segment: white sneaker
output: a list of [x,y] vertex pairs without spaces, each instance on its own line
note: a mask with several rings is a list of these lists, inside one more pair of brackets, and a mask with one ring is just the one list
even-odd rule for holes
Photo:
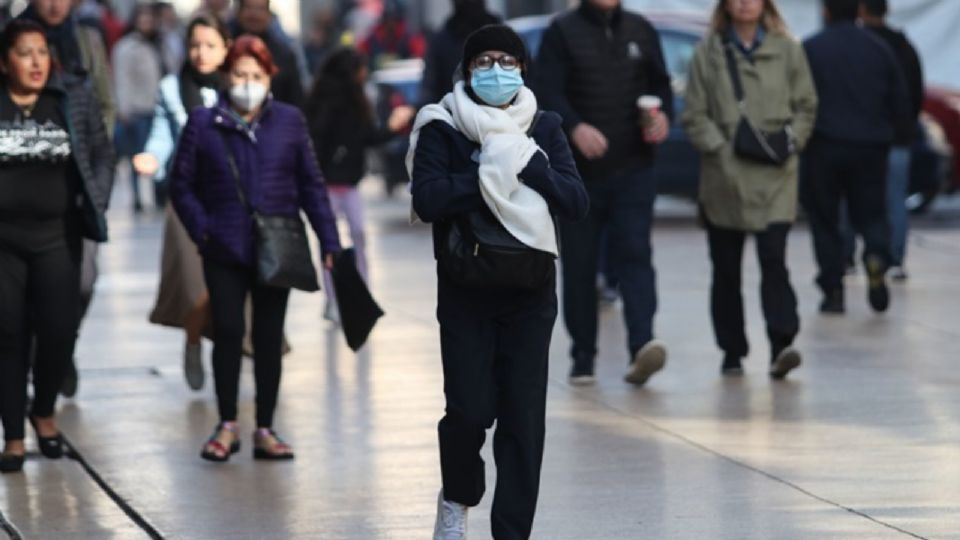
[[433,540],[466,540],[468,507],[461,504],[445,500],[442,490],[438,496],[437,516],[436,520]]
[[888,270],[888,274],[893,281],[903,282],[909,278],[908,274],[903,266],[893,266]]
[[203,388],[204,384],[205,376],[202,360],[202,346],[200,343],[196,344],[188,344],[185,347],[183,368],[186,381],[189,387],[193,390],[197,391]]
[[668,353],[665,345],[658,340],[651,340],[635,354],[634,359],[627,372],[624,378],[627,382],[639,386],[643,386],[652,375],[663,369],[666,363]]

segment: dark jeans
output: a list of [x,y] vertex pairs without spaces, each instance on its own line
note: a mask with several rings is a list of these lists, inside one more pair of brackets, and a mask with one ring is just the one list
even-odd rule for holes
[[19,440],[24,438],[24,420],[26,407],[30,336],[35,336],[35,353],[33,365],[34,400],[31,416],[48,417],[53,415],[65,368],[72,357],[76,343],[80,297],[80,237],[73,227],[62,221],[25,224],[0,223],[0,406],[5,440]]
[[840,219],[841,204],[845,203],[853,228],[863,239],[865,245],[863,258],[878,257],[885,266],[890,262],[890,233],[887,214],[887,172],[889,147],[885,145],[866,145],[846,143],[815,137],[809,144],[802,158],[800,195],[811,229],[819,272],[817,283],[824,292],[843,290],[842,280],[845,270],[845,251]]
[[206,258],[203,263],[205,280],[209,291],[214,341],[213,364],[216,391],[221,421],[235,421],[237,417],[237,404],[242,355],[242,344],[245,331],[244,303],[249,291],[252,302],[252,340],[254,352],[254,371],[256,382],[256,414],[258,427],[271,427],[280,385],[283,331],[289,290],[259,284],[252,269],[243,266],[226,264]]
[[[748,232],[722,228],[706,223],[710,255],[713,269],[711,291],[711,313],[717,344],[724,353],[742,358],[749,354],[749,346],[745,330],[745,321],[742,294],[742,262],[745,240]],[[754,233],[758,258],[761,270],[761,301],[773,357],[792,343],[799,330],[796,295],[790,283],[789,274],[786,264],[786,248],[790,223],[770,224],[765,231]]]
[[585,183],[590,199],[590,210],[587,218],[579,222],[560,220],[561,256],[563,275],[563,309],[566,326],[573,342],[571,354],[575,360],[592,361],[597,351],[597,298],[596,281],[601,235],[606,228],[609,256],[623,302],[623,313],[628,332],[628,349],[631,356],[653,338],[653,320],[657,308],[656,277],[652,262],[651,232],[656,186],[651,169],[637,169],[605,179],[586,179]]
[[537,503],[545,433],[545,408],[550,338],[557,314],[555,281],[537,291],[521,293],[502,293],[465,289],[451,284],[440,275],[437,316],[440,326],[446,412],[438,427],[444,498],[468,506],[478,505],[485,491],[484,460],[479,456],[488,430],[496,420],[493,447],[497,470],[497,482],[491,516],[492,533],[495,540],[529,538]]

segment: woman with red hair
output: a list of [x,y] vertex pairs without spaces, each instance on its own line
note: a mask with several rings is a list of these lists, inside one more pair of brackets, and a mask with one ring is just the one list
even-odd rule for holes
[[171,199],[181,221],[200,250],[211,306],[214,339],[213,368],[221,422],[203,448],[202,458],[223,463],[241,447],[237,433],[237,401],[244,330],[244,300],[249,292],[252,299],[252,336],[255,364],[257,429],[254,434],[254,457],[258,459],[293,459],[292,449],[271,430],[281,375],[281,345],[289,288],[266,285],[257,273],[253,214],[297,219],[303,210],[319,238],[325,266],[332,267],[333,254],[340,250],[335,221],[302,113],[297,108],[275,101],[270,94],[271,77],[278,72],[271,55],[262,39],[245,35],[234,42],[223,65],[226,89],[216,107],[194,109],[184,128],[170,177]]

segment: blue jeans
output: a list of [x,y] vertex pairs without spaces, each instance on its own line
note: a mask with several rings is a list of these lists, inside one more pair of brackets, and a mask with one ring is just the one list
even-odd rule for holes
[[[895,146],[891,148],[888,160],[887,187],[887,197],[888,219],[890,230],[890,266],[903,266],[906,254],[907,239],[909,227],[909,212],[906,205],[910,182],[911,148],[903,146]],[[846,260],[848,265],[852,265],[855,260],[856,240],[845,206],[841,206],[841,224],[843,231]]]
[[571,354],[576,362],[592,363],[597,351],[597,297],[596,280],[602,231],[606,230],[610,260],[619,282],[619,288],[623,302],[623,314],[628,333],[628,350],[631,357],[653,338],[653,321],[657,308],[656,277],[652,262],[651,232],[656,185],[652,171],[648,168],[630,170],[612,177],[600,179],[584,179],[590,199],[590,210],[587,218],[579,222],[560,220],[561,257],[563,281],[563,310],[566,326],[573,342]]
[[906,204],[910,181],[911,152],[909,147],[896,146],[891,149],[888,165],[887,195],[888,199],[888,211],[891,234],[891,265],[896,266],[902,266],[905,260],[909,225],[909,214]]

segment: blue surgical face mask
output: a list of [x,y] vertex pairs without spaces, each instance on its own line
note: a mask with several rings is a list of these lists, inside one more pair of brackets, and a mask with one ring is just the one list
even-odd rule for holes
[[478,97],[486,104],[497,107],[505,105],[513,99],[524,85],[520,69],[506,70],[496,63],[490,70],[473,70],[471,78],[471,87]]

